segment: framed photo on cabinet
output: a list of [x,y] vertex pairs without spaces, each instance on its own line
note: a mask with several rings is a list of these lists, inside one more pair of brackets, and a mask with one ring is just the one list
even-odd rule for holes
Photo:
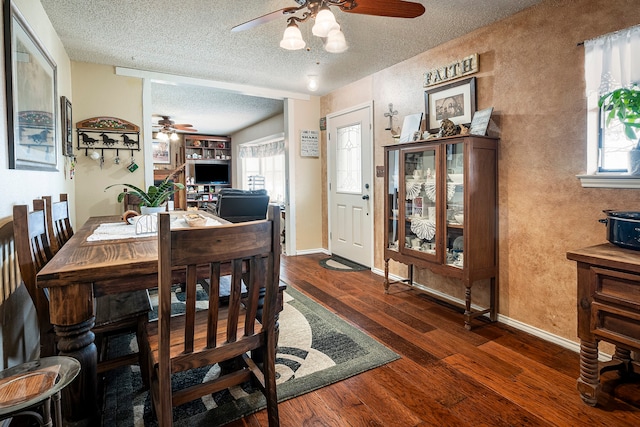
[[476,110],[476,78],[472,77],[425,91],[425,105],[426,127],[431,134],[439,131],[442,120],[448,119],[457,125],[470,123]]
[[57,142],[59,133],[57,85],[57,66],[52,58],[12,1],[6,0],[3,7],[4,19],[6,96],[7,96],[7,128],[9,152],[9,168],[14,169],[44,170],[57,171]]

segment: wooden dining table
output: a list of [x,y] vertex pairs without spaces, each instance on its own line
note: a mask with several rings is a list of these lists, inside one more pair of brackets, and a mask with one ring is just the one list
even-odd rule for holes
[[[97,425],[98,416],[97,351],[91,329],[94,323],[94,300],[97,296],[157,287],[158,257],[157,233],[134,237],[92,241],[88,240],[101,224],[115,224],[123,220],[118,216],[104,216],[90,218],[37,274],[37,286],[49,290],[50,319],[58,338],[58,349],[60,354],[75,357],[81,364],[81,371],[78,379],[68,389],[70,402],[65,403],[65,417],[76,425]],[[201,213],[224,224],[228,222],[205,212]],[[186,212],[174,211],[170,214],[179,218]]]

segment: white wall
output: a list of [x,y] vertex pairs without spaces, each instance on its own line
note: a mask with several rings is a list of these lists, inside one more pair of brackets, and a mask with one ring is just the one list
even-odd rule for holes
[[301,131],[306,130],[314,130],[319,132],[320,106],[320,97],[311,97],[310,101],[287,99],[285,106],[286,127],[285,134],[289,172],[289,206],[287,206],[287,224],[289,225],[287,233],[287,254],[293,254],[320,251],[322,247],[322,157],[302,157],[300,147]]
[[[6,117],[7,106],[5,96],[0,103],[0,136],[3,142],[0,146],[0,182],[3,182],[2,197],[0,204],[0,241],[0,282],[2,295],[0,307],[0,317],[2,321],[0,329],[0,370],[35,358],[38,354],[38,334],[35,310],[25,287],[18,283],[17,272],[17,263],[12,250],[10,223],[14,204],[32,204],[33,199],[46,195],[52,195],[55,201],[60,193],[70,194],[72,223],[76,224],[73,209],[75,203],[74,190],[75,181],[68,178],[70,162],[63,157],[60,145],[57,158],[58,172],[50,172],[12,170],[8,168],[9,162],[7,140]],[[41,5],[38,0],[13,0],[44,48],[54,60],[57,66],[57,96],[65,96],[73,102],[71,86],[70,60]],[[61,131],[57,132],[56,139],[61,142]],[[4,82],[4,67],[1,67],[2,78]]]
[[[62,156],[61,147],[59,145],[57,161],[59,172],[48,172],[17,170],[8,169],[9,162],[7,142],[0,145],[0,182],[4,183],[2,193],[2,203],[0,203],[0,218],[12,216],[12,205],[17,204],[31,204],[34,198],[39,198],[44,195],[52,195],[55,201],[60,193],[67,193],[71,196],[72,212],[74,203],[74,181],[69,179],[69,172],[70,162]],[[51,55],[57,66],[57,87],[58,97],[63,95],[70,99],[73,105],[71,85],[70,60],[42,7],[38,0],[13,0],[27,21],[47,52]],[[6,116],[6,99],[2,97],[1,107],[0,134],[2,141],[7,141]],[[56,136],[57,140],[61,141],[60,129]],[[0,72],[5,80],[4,66]]]

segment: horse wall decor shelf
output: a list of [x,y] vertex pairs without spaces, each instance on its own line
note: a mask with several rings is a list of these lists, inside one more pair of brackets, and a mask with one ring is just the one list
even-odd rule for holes
[[140,139],[139,141],[140,130],[139,126],[125,120],[113,117],[94,117],[76,123],[76,129],[78,137],[76,149],[85,151],[85,156],[88,156],[89,149],[96,150],[101,150],[103,154],[105,150],[116,150],[116,155],[119,155],[119,150],[130,150],[133,157],[133,151],[140,151]]

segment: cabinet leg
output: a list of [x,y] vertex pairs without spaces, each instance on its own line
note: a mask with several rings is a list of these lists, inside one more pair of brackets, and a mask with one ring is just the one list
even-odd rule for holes
[[580,353],[580,376],[577,381],[577,388],[583,401],[590,406],[596,406],[597,402],[597,398],[600,388],[600,384],[598,366],[598,341],[590,342],[581,340]]
[[389,271],[389,258],[385,259],[384,276],[384,283],[383,281],[384,287],[384,293],[386,294],[390,293],[388,292],[389,286],[389,281],[388,277]]
[[498,299],[497,279],[492,276],[490,284],[490,305],[491,303],[490,312],[490,319],[493,323],[497,321]]
[[471,307],[471,288],[470,286],[466,286],[465,293],[465,308],[464,317],[465,329],[470,330],[471,330],[471,320],[472,316]]
[[413,286],[414,282],[414,266],[415,265],[411,264],[409,266],[409,285],[412,286]]

